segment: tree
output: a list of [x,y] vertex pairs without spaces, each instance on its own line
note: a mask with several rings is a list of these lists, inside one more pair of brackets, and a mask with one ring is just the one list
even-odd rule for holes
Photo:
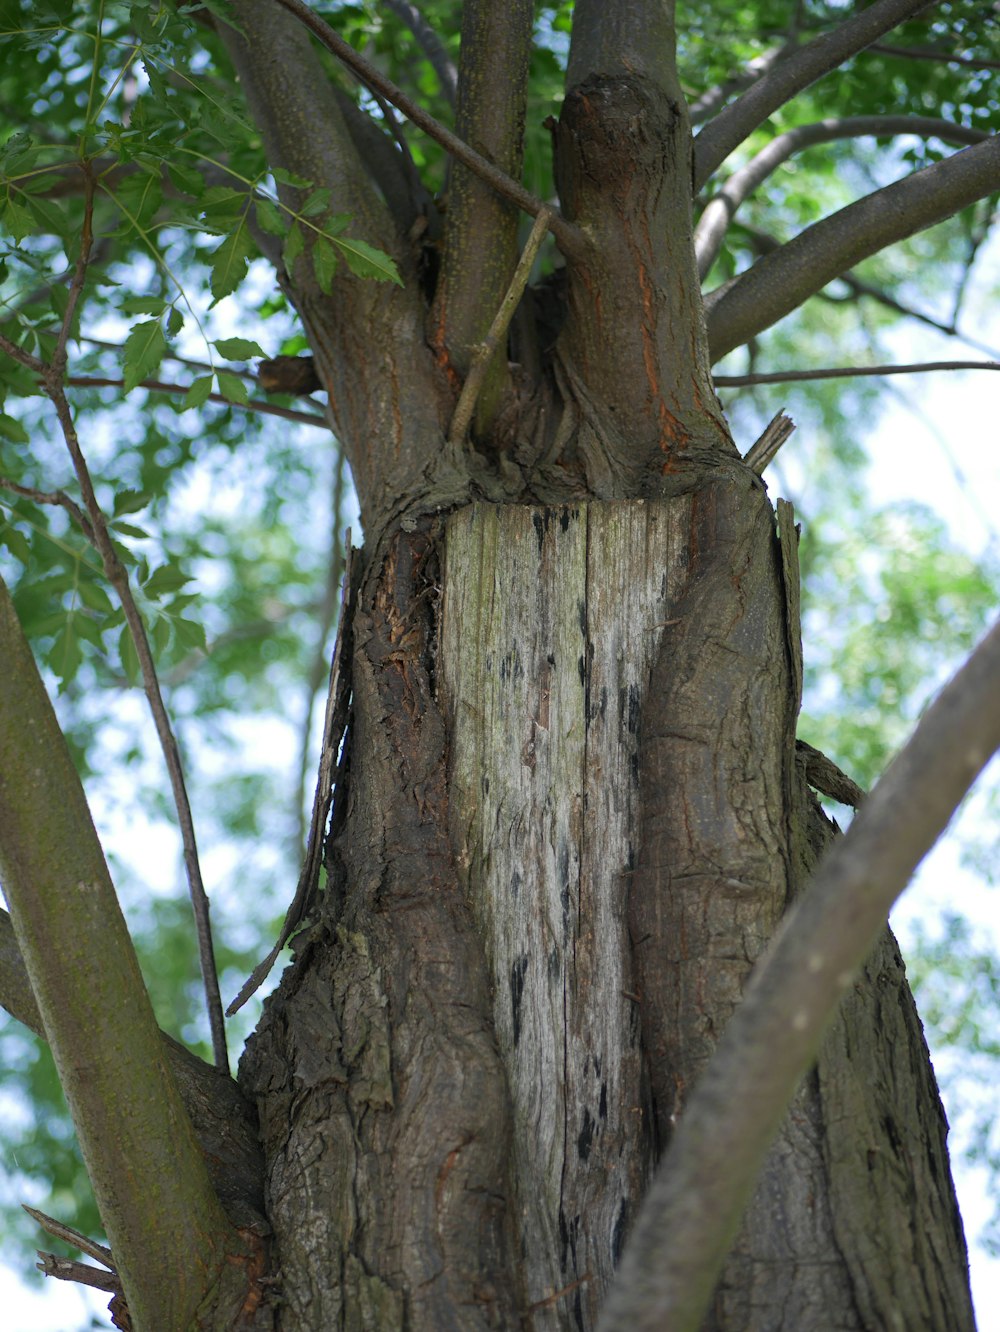
[[[971,1327],[965,1253],[934,1079],[885,911],[997,742],[994,632],[802,896],[834,831],[808,788],[859,795],[829,762],[794,739],[802,685],[796,526],[789,505],[773,509],[760,475],[790,433],[781,417],[741,456],[719,402],[711,368],[818,293],[888,246],[960,213],[969,239],[983,230],[978,204],[1000,192],[1000,140],[987,134],[992,63],[974,45],[955,67],[942,56],[983,16],[915,0],[881,0],[863,9],[761,4],[753,40],[723,30],[747,19],[737,5],[682,15],[683,80],[670,4],[463,5],[457,66],[445,6],[390,3],[361,58],[370,12],[339,5],[323,18],[298,0],[242,0],[179,13],[108,4],[98,15],[10,4],[7,25],[29,50],[53,125],[6,141],[8,261],[35,273],[2,337],[12,393],[44,392],[73,459],[79,500],[14,462],[4,472],[16,519],[59,508],[100,555],[104,579],[79,574],[76,631],[103,653],[105,632],[121,627],[122,663],[149,694],[176,795],[214,1025],[215,1071],[158,1033],[81,789],[8,597],[0,605],[6,687],[0,706],[0,846],[14,937],[3,963],[4,1004],[50,1041],[110,1242],[119,1319],[138,1327],[597,1327],[625,1327]],[[190,808],[154,658],[202,646],[183,572],[142,562],[128,546],[156,481],[102,509],[70,395],[96,385],[68,356],[71,342],[93,337],[115,261],[144,243],[160,268],[147,294],[127,293],[123,388],[150,387],[184,317],[171,273],[187,242],[172,227],[212,234],[211,295],[233,292],[259,249],[300,321],[312,362],[265,361],[260,382],[277,390],[321,387],[360,502],[366,545],[350,557],[309,849],[285,928],[295,953],[230,1082]],[[736,230],[735,210],[800,149],[914,133],[920,167],[777,243],[760,224]],[[211,366],[187,387],[185,408],[247,399],[240,376]],[[817,121],[809,88],[840,70],[842,116]],[[4,531],[30,606],[35,553],[14,520]],[[82,649],[62,623],[51,660],[78,662]],[[53,93],[57,58],[94,76]],[[740,1003],[752,969],[799,897],[775,950]],[[261,354],[247,338],[217,341],[223,359]],[[528,89],[543,97],[565,96],[543,128]],[[546,235],[541,279],[524,285]],[[135,587],[155,609],[147,636]],[[70,271],[45,269],[62,246]]]

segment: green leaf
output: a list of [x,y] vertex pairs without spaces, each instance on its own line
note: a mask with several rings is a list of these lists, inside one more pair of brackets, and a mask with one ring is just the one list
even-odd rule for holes
[[77,586],[77,592],[82,603],[90,609],[104,613],[109,614],[113,611],[114,607],[104,587],[95,581],[88,579],[81,579]]
[[213,297],[217,301],[234,291],[246,275],[248,261],[255,254],[256,250],[245,215],[236,228],[211,255],[211,275],[210,284]]
[[152,599],[156,599],[170,592],[174,592],[191,581],[192,576],[183,572],[178,566],[167,563],[158,567],[143,584],[143,592]]
[[311,218],[319,215],[329,209],[332,192],[328,187],[322,187],[312,193],[299,210],[301,217]]
[[6,546],[12,556],[23,564],[27,564],[30,558],[31,550],[29,543],[22,533],[9,522],[0,522],[0,545]]
[[275,203],[264,197],[257,197],[255,201],[256,217],[259,227],[266,232],[273,235],[284,235],[286,228],[286,217]]
[[75,676],[82,660],[79,639],[73,624],[74,617],[67,616],[62,626],[56,634],[53,642],[46,656],[48,664],[60,681],[59,693],[62,693]]
[[283,263],[287,272],[292,273],[297,258],[303,253],[304,243],[301,228],[297,222],[293,222],[289,230],[283,249]]
[[0,412],[0,435],[15,443],[24,444],[29,443],[29,436],[22,423],[6,414]]
[[140,678],[140,665],[129,627],[125,625],[120,632],[118,645],[121,663],[127,679],[133,685],[137,684]]
[[220,394],[230,402],[240,404],[247,403],[249,396],[247,386],[243,379],[236,375],[223,371],[218,371],[216,377]]
[[36,230],[35,220],[30,212],[9,196],[3,210],[2,219],[4,226],[18,243],[25,238],[34,234]]
[[207,651],[207,642],[204,628],[200,623],[186,618],[178,617],[173,622],[173,627],[179,644],[186,648]]
[[185,394],[182,405],[184,409],[198,408],[208,400],[212,390],[213,376],[209,375],[196,378]]
[[148,539],[151,534],[146,530],[140,527],[121,521],[114,521],[108,525],[119,534],[137,539]]
[[171,634],[170,622],[162,615],[154,618],[150,627],[150,633],[154,654],[157,658],[162,657],[169,645]]
[[355,276],[382,281],[390,281],[398,285],[403,285],[397,268],[393,260],[387,255],[363,241],[351,238],[338,238],[333,242],[341,252],[348,267]]
[[276,181],[293,187],[306,189],[311,187],[313,182],[310,180],[278,166],[272,166],[270,169],[272,175]]
[[167,321],[167,332],[169,336],[174,337],[180,332],[184,324],[184,316],[181,311],[177,306],[173,306],[169,313]]
[[167,304],[165,298],[154,296],[141,296],[134,295],[123,297],[118,306],[124,315],[131,316],[146,314],[160,316],[166,308]]
[[337,263],[337,255],[332,243],[324,236],[318,236],[314,244],[312,253],[315,275],[321,289],[326,295],[330,293]]
[[149,504],[152,497],[148,491],[138,491],[131,489],[123,489],[116,492],[113,505],[113,516],[117,518],[123,514],[139,512]]
[[167,169],[170,177],[178,190],[196,199],[201,199],[205,192],[205,182],[201,172],[188,162],[174,160],[167,163]]
[[133,328],[124,346],[123,368],[124,372],[124,393],[129,393],[143,380],[149,377],[159,366],[166,351],[166,343],[159,320],[142,321]]
[[215,340],[213,344],[223,356],[230,360],[246,360],[257,357],[266,357],[266,354],[256,341],[239,337]]

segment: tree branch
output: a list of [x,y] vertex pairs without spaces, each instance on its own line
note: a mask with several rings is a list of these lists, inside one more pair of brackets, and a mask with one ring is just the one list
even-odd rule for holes
[[[357,74],[367,85],[376,90],[416,125],[442,146],[457,160],[491,186],[500,196],[509,200],[531,216],[536,216],[545,204],[434,119],[356,51],[301,0],[276,0],[279,4],[296,17],[324,46]],[[586,247],[582,232],[557,213],[553,218],[551,229],[565,254],[579,253]]]
[[749,61],[744,68],[720,85],[708,90],[688,106],[689,118],[692,126],[701,124],[720,109],[731,95],[739,92],[755,83],[777,63],[798,47],[793,39]]
[[[519,212],[476,175],[460,164],[451,176],[442,269],[430,321],[430,340],[439,358],[449,364],[461,379],[468,374],[475,348],[486,335],[492,315],[504,296],[517,262]],[[521,173],[534,10],[533,0],[516,0],[500,6],[489,0],[466,0],[462,7],[462,40],[455,130],[465,142],[475,142],[496,166],[514,178]],[[506,356],[497,354],[483,370],[486,376],[477,411],[477,424],[484,435],[496,414],[508,377]]]
[[[245,403],[237,403],[215,392],[209,394],[206,400],[224,406],[261,414],[267,414],[293,421],[330,430],[330,423],[317,413],[308,413],[258,400],[252,400]],[[67,385],[81,387],[122,387],[124,381],[118,378],[85,376],[68,376],[66,380]],[[151,391],[184,395],[190,390],[188,386],[157,380],[142,380],[135,386]]]
[[676,78],[675,0],[631,0],[626,4],[609,4],[604,0],[577,0],[574,9],[570,50],[565,87],[570,90],[594,75],[614,75],[641,76],[680,102],[680,90]]
[[875,41],[878,37],[929,6],[930,0],[877,0],[832,31],[823,34],[777,64],[745,93],[721,112],[700,132],[695,141],[695,192],[699,190],[730,153],[776,110],[805,88]]
[[705,207],[695,230],[695,246],[700,276],[704,278],[718,254],[727,228],[740,205],[775,170],[797,152],[814,145],[840,139],[868,136],[884,137],[909,134],[926,138],[935,137],[952,144],[970,145],[982,142],[989,137],[985,132],[959,126],[940,118],[916,116],[867,116],[830,119],[797,127],[778,136],[746,165],[732,175]]
[[757,262],[751,269],[707,296],[705,304],[713,361],[781,319],[842,272],[880,250],[942,220],[1000,187],[1000,136],[991,136],[988,140],[923,169],[856,202],[821,221]]
[[822,368],[818,369],[727,376],[719,375],[714,377],[715,387],[740,387],[763,384],[771,384],[857,377],[882,376],[940,371],[975,370],[1000,371],[1000,362],[966,361],[940,361],[912,364]]
[[687,1104],[667,1154],[648,1192],[599,1325],[601,1332],[692,1332],[700,1326],[716,1279],[767,1150],[796,1086],[817,1053],[825,1027],[885,925],[888,910],[950,819],[956,807],[1000,743],[1000,624],[996,625],[924,715],[911,738],[863,804],[846,835],[833,845],[810,885],[787,916]]
[[215,1196],[188,1119],[162,1055],[160,1035],[77,773],[4,584],[0,583],[0,660],[4,665],[4,687],[0,692],[0,868],[17,938],[136,1326],[188,1327],[217,1282],[237,1280],[246,1296],[243,1278],[229,1261],[244,1249]]
[[454,107],[458,80],[456,68],[437,34],[415,5],[405,0],[384,0],[386,7],[398,17],[409,28],[438,77],[442,92],[449,104]]
[[908,48],[882,43],[873,43],[869,49],[877,52],[901,57],[907,59],[916,59],[929,60],[941,64],[954,64],[978,70],[990,69],[995,70],[1000,69],[1000,61],[961,56],[929,48]]
[[[256,1115],[233,1079],[199,1058],[164,1031],[160,1032],[162,1051],[190,1120],[214,1189],[233,1224],[261,1230],[264,1216],[263,1181],[264,1163],[257,1132]],[[44,1041],[46,1033],[11,919],[7,912],[0,909],[0,1006]]]

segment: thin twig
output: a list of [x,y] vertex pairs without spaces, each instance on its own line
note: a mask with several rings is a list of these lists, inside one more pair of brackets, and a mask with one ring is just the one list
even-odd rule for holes
[[983,58],[967,57],[927,48],[906,48],[884,43],[873,43],[867,50],[897,56],[909,59],[918,59],[929,60],[944,64],[955,64],[978,70],[989,69],[1000,69],[1000,62]]
[[[329,423],[320,415],[283,407],[256,399],[243,403],[234,402],[220,394],[212,392],[208,396],[207,401],[260,414],[268,414],[329,430]],[[73,387],[121,387],[124,381],[118,378],[81,376],[68,376],[65,382]],[[190,387],[157,380],[142,380],[135,386],[152,391],[184,395]]]
[[68,512],[89,541],[93,544],[94,539],[92,526],[83,510],[67,495],[62,491],[47,492],[15,482],[9,478],[0,476],[0,487],[37,503],[62,507]]
[[106,576],[117,593],[136,650],[145,689],[170,778],[182,839],[184,857],[197,932],[201,965],[216,1065],[222,1070],[229,1071],[222,1007],[214,958],[208,900],[202,880],[192,816],[179,751],[162,696],[143,619],[134,598],[127,573],[116,552],[77,435],[65,389],[66,348],[70,323],[83,287],[92,240],[93,178],[85,175],[85,200],[79,257],[71,284],[66,316],[52,364],[42,368],[41,381],[54,407],[74,469],[92,530],[91,539],[102,560]]
[[81,1262],[68,1259],[40,1250],[36,1250],[39,1261],[35,1265],[44,1275],[86,1286],[106,1292],[113,1292],[121,1294],[122,1289],[120,1279],[114,1274]]
[[370,87],[378,92],[461,163],[491,186],[496,192],[536,218],[542,209],[548,208],[551,214],[550,227],[564,254],[580,254],[586,247],[586,238],[580,229],[478,153],[424,110],[363,57],[301,0],[276,0],[309,29],[327,49],[349,67]]
[[546,232],[553,220],[553,211],[544,206],[536,218],[506,293],[483,341],[474,350],[470,367],[454,411],[448,437],[451,444],[459,445],[463,443],[474,413],[476,402],[484,384],[492,356],[506,332],[525,289],[533,264]]
[[72,1227],[26,1204],[22,1204],[23,1209],[42,1229],[55,1238],[59,1239],[100,1262],[113,1273],[117,1270],[113,1258],[112,1251],[104,1245],[91,1239]]
[[18,363],[39,375],[43,373],[46,367],[44,362],[26,351],[0,332],[0,349]]
[[305,855],[294,895],[273,948],[252,973],[226,1011],[230,1017],[252,996],[266,978],[285,943],[306,920],[314,904],[318,887],[325,832],[330,810],[334,786],[334,773],[341,744],[347,726],[351,688],[350,680],[352,589],[354,562],[360,552],[352,550],[349,530],[344,543],[347,551],[341,609],[330,672],[317,781]]
[[713,376],[716,387],[739,387],[755,385],[855,377],[880,376],[938,371],[969,370],[1000,370],[1000,361],[941,361],[915,364],[850,367],[840,367],[731,376],[725,375]]

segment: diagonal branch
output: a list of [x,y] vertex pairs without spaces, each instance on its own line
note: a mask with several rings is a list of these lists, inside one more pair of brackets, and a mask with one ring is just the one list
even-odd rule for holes
[[798,127],[779,135],[748,163],[733,174],[707,204],[695,230],[695,245],[700,277],[706,276],[719,252],[727,227],[740,206],[771,174],[794,154],[810,146],[840,139],[868,136],[884,137],[908,134],[928,138],[935,137],[952,144],[973,145],[989,137],[985,132],[967,128],[936,117],[886,115],[827,119]]
[[865,801],[846,835],[833,845],[807,890],[788,914],[689,1100],[667,1154],[646,1197],[599,1325],[601,1332],[694,1332],[700,1325],[716,1279],[767,1150],[796,1086],[814,1058],[829,1020],[885,925],[887,912],[1000,742],[1000,624],[996,625],[923,716],[910,740]]
[[[263,1217],[263,1157],[257,1134],[255,1113],[232,1078],[211,1066],[161,1030],[160,1035],[162,1052],[191,1121],[211,1182],[231,1221],[252,1228],[260,1225]],[[10,916],[0,909],[0,1007],[45,1041],[46,1033]]]
[[0,651],[5,686],[0,691],[0,870],[17,938],[136,1327],[189,1327],[217,1280],[244,1282],[227,1260],[244,1250],[214,1194],[188,1118],[162,1055],[161,1038],[78,775],[5,586],[0,581]]
[[871,194],[818,223],[763,258],[742,275],[708,295],[706,303],[710,347],[714,361],[782,318],[836,277],[874,253],[948,217],[1000,188],[1000,135],[982,142]]
[[689,119],[692,126],[701,124],[718,111],[730,96],[754,84],[776,64],[787,57],[798,46],[794,38],[748,61],[742,70],[721,84],[709,89],[688,106]]
[[776,110],[805,88],[842,64],[900,23],[929,6],[930,0],[877,0],[832,31],[820,36],[777,64],[745,93],[727,107],[704,128],[695,140],[695,189],[697,193],[725,158]]
[[[433,118],[345,41],[301,0],[276,0],[291,13],[333,54],[362,78],[367,85],[377,91],[461,163],[487,183],[501,196],[532,216],[537,216],[544,203]],[[560,214],[554,214],[550,227],[564,253],[579,253],[586,247],[583,234]]]

